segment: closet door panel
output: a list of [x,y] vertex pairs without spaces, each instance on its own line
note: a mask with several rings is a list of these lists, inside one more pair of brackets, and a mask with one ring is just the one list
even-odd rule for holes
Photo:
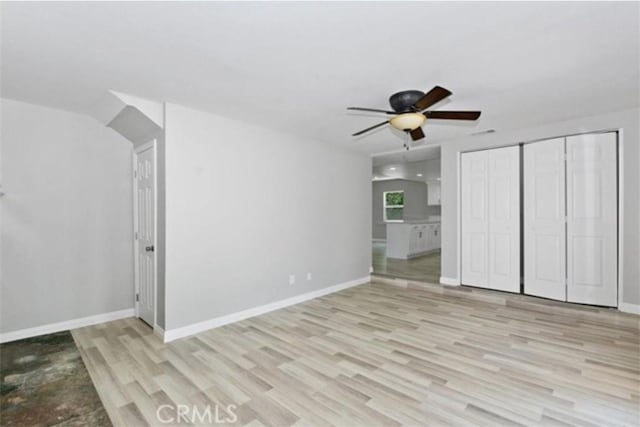
[[567,138],[567,289],[568,301],[573,302],[607,306],[617,306],[617,219],[616,144],[617,135],[612,133],[573,136]]
[[514,292],[520,292],[520,150],[519,146],[488,150],[489,176],[489,274],[488,287],[492,289]]
[[489,277],[488,272],[488,157],[487,151],[474,152],[461,154],[461,258],[461,280],[462,284],[487,287]]
[[558,138],[524,145],[524,287],[525,294],[566,301],[566,242],[565,219],[565,138]]

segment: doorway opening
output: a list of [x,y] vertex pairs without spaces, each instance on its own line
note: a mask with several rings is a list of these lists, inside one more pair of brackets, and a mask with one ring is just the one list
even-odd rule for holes
[[440,212],[441,198],[440,146],[431,146],[403,153],[378,156],[373,158],[372,177],[372,272],[378,275],[422,282],[439,283],[441,270],[441,237]]

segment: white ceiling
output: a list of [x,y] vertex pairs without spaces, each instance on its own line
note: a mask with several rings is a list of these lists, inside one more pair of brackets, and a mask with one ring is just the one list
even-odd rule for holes
[[491,128],[503,130],[638,106],[639,80],[639,3],[564,3],[462,3],[379,3],[233,2],[135,3],[32,3],[2,2],[1,90],[3,96],[84,113],[109,89],[161,101],[170,101],[332,143],[344,144],[371,154],[401,148],[402,138],[386,127],[354,140],[350,134],[384,119],[376,115],[345,112],[347,105],[386,108],[389,94],[404,89],[427,90],[437,84],[454,91],[452,97],[437,107],[449,109],[482,109],[483,115],[478,123],[466,124],[428,122],[425,129],[429,143]]
[[434,166],[433,162],[421,161],[415,162],[407,162],[391,163],[383,165],[373,166],[372,171],[372,180],[376,181],[378,180],[401,179],[422,182],[439,180],[440,174],[433,171],[428,171],[429,168],[437,168],[437,165]]
[[404,150],[376,155],[372,159],[372,164],[374,168],[378,166],[400,164],[410,162],[418,162],[433,159],[439,159],[441,156],[441,150],[439,145],[427,145],[418,149],[412,149],[408,151]]

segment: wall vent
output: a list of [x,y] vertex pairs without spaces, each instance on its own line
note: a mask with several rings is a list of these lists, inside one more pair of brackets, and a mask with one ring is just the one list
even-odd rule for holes
[[489,129],[485,130],[469,134],[472,136],[476,136],[486,134],[494,133],[497,131],[494,129]]

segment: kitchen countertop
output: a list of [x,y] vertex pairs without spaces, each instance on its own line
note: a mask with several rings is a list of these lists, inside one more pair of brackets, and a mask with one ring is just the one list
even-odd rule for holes
[[438,220],[407,220],[409,221],[397,222],[387,222],[386,225],[406,225],[425,224],[438,224],[442,221]]

